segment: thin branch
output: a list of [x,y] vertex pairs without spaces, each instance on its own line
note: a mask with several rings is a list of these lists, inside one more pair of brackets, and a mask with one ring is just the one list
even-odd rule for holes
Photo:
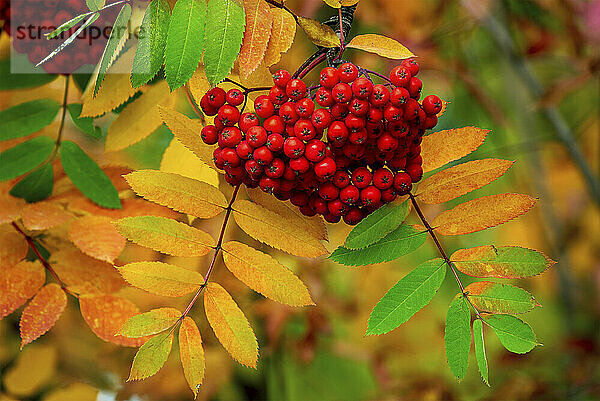
[[37,247],[33,238],[27,234],[14,222],[11,222],[12,226],[24,237],[28,244],[42,264],[46,270],[48,270],[63,290],[66,293],[71,295],[75,297],[75,298],[79,298],[79,296],[68,289],[66,285],[60,278],[56,272],[46,259],[41,254]]
[[221,248],[224,236],[228,221],[232,211],[232,206],[235,200],[239,190],[240,186],[236,186],[233,193],[230,201],[226,209],[226,213],[222,224],[220,234],[217,243],[215,247],[215,251],[212,258],[208,269],[206,273],[204,278],[204,282],[197,291],[180,318],[180,322],[188,315],[191,309],[197,300],[202,291],[207,285],[211,274],[214,269],[219,252]]

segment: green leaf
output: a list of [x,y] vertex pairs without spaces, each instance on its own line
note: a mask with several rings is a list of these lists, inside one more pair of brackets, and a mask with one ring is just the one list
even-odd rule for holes
[[541,252],[531,249],[513,246],[499,246],[488,245],[471,248],[457,250],[450,258],[457,269],[466,274],[475,277],[518,278],[530,277],[541,273],[551,266],[556,263]]
[[99,127],[94,126],[93,123],[94,119],[91,117],[79,117],[81,113],[82,109],[82,104],[78,103],[74,103],[67,106],[70,116],[73,122],[78,128],[91,137],[97,140],[102,139],[102,133]]
[[54,141],[50,138],[46,136],[40,136],[29,140],[5,151],[0,154],[0,181],[5,181],[19,176],[26,173],[39,165],[49,157],[54,147]]
[[475,353],[479,371],[484,382],[489,387],[488,371],[488,367],[483,331],[483,325],[481,319],[478,318],[473,321],[473,333]]
[[458,293],[450,304],[446,317],[445,340],[446,357],[452,374],[460,381],[464,378],[467,370],[471,340],[470,315],[469,307],[465,298],[462,293]]
[[131,6],[127,2],[121,9],[114,23],[100,62],[99,67],[98,74],[96,78],[94,89],[94,96],[96,95],[103,81],[108,69],[113,63],[128,37],[126,34],[128,31],[128,23],[131,16]]
[[139,338],[159,333],[168,329],[175,325],[181,317],[181,312],[173,308],[166,307],[162,308],[154,309],[147,312],[132,316],[117,333],[129,338]]
[[184,85],[191,77],[198,66],[204,48],[205,34],[205,25],[207,10],[207,6],[205,0],[179,0],[174,7],[169,26],[166,42],[165,59],[165,76],[171,90],[172,91]]
[[[170,12],[170,8],[166,0],[152,0],[145,12],[143,20],[141,25],[138,43],[133,63],[131,78],[132,87],[137,88],[145,84],[155,76],[163,64],[165,52],[165,47],[167,39],[167,32],[169,28]],[[178,7],[179,1],[175,7]]]
[[51,195],[53,187],[53,170],[52,165],[48,163],[35,170],[15,184],[10,191],[10,195],[24,199],[28,202],[36,202],[45,199]]
[[421,264],[401,279],[382,297],[374,308],[370,316],[366,333],[367,335],[378,334],[383,334],[393,330],[410,319],[413,315],[427,305],[435,295],[444,280],[446,272],[446,264],[443,259],[437,258]]
[[245,11],[241,0],[209,0],[206,27],[206,49],[204,55],[205,72],[210,83],[214,86],[225,78],[229,74],[240,51],[245,27]]
[[490,315],[484,318],[484,322],[492,328],[500,340],[503,346],[510,352],[522,354],[529,352],[538,344],[534,333],[531,327],[520,319],[515,316],[502,314]]
[[53,31],[49,33],[45,33],[46,39],[53,39],[59,35],[63,32],[68,30],[84,19],[93,12],[89,12],[87,13],[81,14],[65,22]]
[[60,148],[61,163],[65,172],[69,177],[75,186],[88,198],[102,207],[120,209],[121,205],[117,191],[113,184],[102,170],[78,145],[71,141],[63,141]]
[[43,69],[39,68],[37,73],[29,74],[30,73],[24,74],[20,73],[16,74],[11,74],[11,58],[15,64],[20,66],[26,59],[28,64],[27,55],[19,55],[17,54],[0,61],[0,90],[7,90],[31,88],[41,86],[53,81],[58,77],[58,74],[48,74],[44,73]]
[[48,99],[39,99],[20,104],[4,110],[0,112],[0,141],[23,137],[38,131],[50,124],[55,118],[60,108],[60,104],[54,100]]
[[173,331],[169,331],[169,332],[152,337],[140,347],[135,356],[132,365],[130,375],[127,381],[136,380],[141,380],[156,374],[165,363],[171,351],[173,339]]
[[427,232],[420,232],[411,226],[403,224],[379,241],[365,248],[354,250],[339,246],[329,257],[333,261],[349,266],[360,266],[387,262],[396,259],[413,251],[420,247],[424,242],[427,236]]
[[399,227],[405,220],[409,212],[409,203],[406,201],[400,204],[390,204],[383,206],[368,216],[355,226],[346,239],[345,246],[350,249],[357,249],[364,248],[378,241],[391,232]]
[[511,314],[518,313],[524,313],[530,311],[538,304],[534,297],[527,291],[518,287],[507,284],[497,283],[486,281],[472,283],[465,288],[465,290],[474,306],[483,311],[493,313],[507,313]]
[[103,7],[104,7],[106,0],[85,0],[87,6],[90,10],[91,11],[97,11]]

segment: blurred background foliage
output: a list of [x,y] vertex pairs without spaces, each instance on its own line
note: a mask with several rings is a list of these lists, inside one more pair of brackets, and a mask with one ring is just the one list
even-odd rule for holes
[[[600,400],[600,298],[600,205],[598,176],[600,171],[600,1],[568,0],[361,0],[351,34],[380,33],[397,39],[419,56],[425,95],[433,92],[451,103],[437,128],[441,129],[473,125],[493,130],[484,145],[469,158],[498,157],[518,161],[505,177],[474,194],[465,195],[447,207],[481,195],[503,192],[526,192],[541,197],[537,207],[522,218],[477,234],[442,239],[447,250],[486,244],[529,246],[544,251],[559,263],[539,277],[521,282],[543,306],[525,316],[543,345],[524,356],[509,355],[490,332],[486,331],[492,388],[485,387],[477,373],[473,354],[468,374],[462,383],[456,383],[446,365],[443,341],[445,311],[458,287],[449,277],[431,304],[389,335],[363,337],[372,306],[400,278],[419,263],[438,255],[431,244],[392,263],[351,269],[327,261],[294,258],[261,246],[302,276],[318,306],[296,309],[265,300],[242,285],[225,269],[217,269],[214,278],[228,288],[252,322],[261,346],[258,372],[242,367],[229,358],[209,329],[199,306],[193,316],[199,322],[207,354],[207,375],[198,399],[232,400]],[[51,332],[19,353],[17,313],[0,322],[0,400],[182,400],[191,398],[174,351],[160,373],[144,382],[124,383],[134,350],[104,343],[90,332],[70,299],[70,307]],[[86,147],[101,160],[125,162],[135,168],[157,168],[172,135],[164,126],[144,141],[121,153],[108,155],[90,141]],[[40,91],[59,99],[63,83],[61,79],[40,89],[1,93],[1,109],[40,96]],[[295,44],[276,67],[294,70],[314,50],[302,32],[297,32]],[[131,244],[120,260],[159,258],[203,271],[208,260],[167,258]],[[186,299],[172,301],[129,288],[123,292],[143,310],[164,306],[185,307]],[[320,0],[289,0],[287,6],[300,14],[323,20],[335,12]],[[395,63],[368,53],[349,51],[343,57],[367,68],[387,73]],[[342,242],[349,230],[344,224],[330,225],[330,251]],[[7,36],[2,37],[1,57],[8,57]],[[425,208],[426,216],[436,216],[442,206]],[[203,228],[215,232],[220,221],[210,222]],[[182,96],[179,106],[193,113]],[[311,83],[318,78],[315,71],[304,80]],[[229,238],[246,235],[230,229]]]

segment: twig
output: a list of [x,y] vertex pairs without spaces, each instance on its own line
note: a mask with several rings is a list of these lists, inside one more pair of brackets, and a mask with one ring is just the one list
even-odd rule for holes
[[56,272],[45,258],[41,254],[37,248],[34,241],[32,237],[27,234],[14,222],[11,222],[12,226],[24,237],[28,244],[42,264],[46,270],[48,270],[60,286],[65,293],[69,294],[75,297],[75,298],[79,298],[79,296],[68,289],[66,285],[60,278]]

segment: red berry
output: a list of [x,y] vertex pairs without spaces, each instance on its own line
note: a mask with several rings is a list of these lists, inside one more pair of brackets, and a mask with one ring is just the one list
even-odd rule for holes
[[264,95],[259,95],[255,100],[254,104],[256,113],[259,117],[263,118],[267,118],[273,115],[275,111],[274,105],[271,101],[268,96]]
[[412,76],[410,70],[406,67],[401,65],[401,66],[394,67],[390,73],[390,79],[393,85],[398,87],[401,86],[407,86]]
[[312,208],[319,214],[323,214],[327,213],[328,209],[328,206],[327,201],[317,196],[313,195],[314,196],[310,198],[309,203]]
[[242,140],[236,147],[235,146],[236,152],[240,158],[245,160],[249,159],[252,154],[254,150],[254,149],[246,140]]
[[409,92],[406,88],[402,87],[397,87],[391,92],[390,97],[390,102],[394,105],[396,106],[400,106],[405,105],[410,97],[410,93]]
[[274,115],[264,120],[263,126],[267,133],[268,134],[277,133],[282,135],[285,130],[285,124],[283,120],[280,116]]
[[406,173],[402,172],[397,172],[394,177],[394,188],[399,195],[407,195],[412,188],[412,181],[410,175]]
[[410,71],[412,76],[417,76],[420,68],[419,65],[414,58],[410,58],[412,59],[406,59],[401,62],[401,65],[407,67]]
[[333,121],[330,126],[327,133],[328,138],[329,142],[336,146],[340,146],[344,144],[348,138],[349,134],[348,129],[344,123],[340,121]]
[[285,88],[287,84],[291,79],[291,74],[286,70],[277,70],[273,75],[273,80],[275,84],[281,88]]
[[274,158],[272,162],[267,166],[264,168],[264,172],[268,177],[273,178],[280,178],[284,173],[285,168],[285,164],[282,160],[278,158]]
[[273,134],[268,135],[266,143],[267,148],[273,152],[278,152],[282,150],[283,149],[284,139],[282,135],[277,133],[273,133]]
[[370,171],[365,167],[358,167],[352,174],[352,182],[357,188],[362,189],[366,187],[371,184],[372,175]]
[[293,124],[297,121],[298,117],[298,116],[295,110],[295,104],[292,102],[285,102],[279,109],[278,115],[279,113],[279,115],[283,120],[286,124]]
[[300,208],[300,212],[304,215],[310,217],[314,216],[316,215],[316,211],[311,207],[309,205],[305,205]]
[[339,74],[337,69],[332,67],[324,67],[321,71],[319,78],[319,83],[325,88],[332,89],[339,81]]
[[373,91],[373,83],[368,79],[364,77],[360,77],[353,81],[351,86],[354,97],[360,99],[364,100],[369,98]]
[[352,205],[356,203],[359,199],[360,195],[360,191],[356,186],[352,185],[347,185],[347,186],[341,189],[340,194],[339,196],[341,201],[347,204]]
[[353,208],[349,210],[347,214],[343,216],[344,222],[349,225],[355,225],[359,223],[362,219],[363,218],[363,214],[361,210],[357,208]]
[[306,145],[305,152],[305,156],[309,161],[313,162],[317,162],[321,161],[325,157],[326,151],[326,145],[322,140],[314,139],[309,141]]
[[246,139],[250,145],[254,147],[254,148],[258,148],[262,146],[266,143],[267,137],[267,131],[263,127],[259,126],[250,127],[246,133]]
[[339,188],[344,188],[350,184],[350,178],[348,174],[344,171],[339,170],[334,174],[333,179],[333,183]]
[[335,173],[337,168],[336,163],[333,159],[329,157],[325,157],[324,159],[314,165],[314,173],[317,177],[327,179],[331,178]]
[[221,154],[221,156],[223,159],[225,166],[236,167],[240,165],[241,164],[241,160],[237,154],[237,153],[234,148],[223,148]]
[[270,178],[271,177],[262,177],[259,182],[259,185],[261,189],[265,192],[270,193],[276,192],[279,188],[279,180]]
[[263,172],[263,166],[260,165],[256,160],[250,159],[245,162],[244,167],[247,173],[253,177],[257,177],[261,175]]
[[303,156],[300,156],[300,157],[290,160],[289,163],[290,168],[300,174],[305,173],[309,170],[311,166],[309,161]]
[[394,176],[392,172],[384,168],[379,168],[373,175],[373,182],[376,187],[383,190],[390,188],[393,184]]
[[224,105],[219,108],[218,114],[218,118],[222,121],[225,126],[232,126],[238,123],[240,115],[239,111],[237,108],[230,105]]
[[259,121],[257,117],[254,113],[250,113],[246,112],[246,113],[241,114],[238,124],[239,128],[244,132],[247,132],[250,127],[259,125]]
[[337,223],[341,220],[341,216],[336,216],[330,213],[326,213],[324,216],[324,219],[328,222],[333,224]]
[[409,175],[413,183],[417,182],[422,178],[423,172],[421,165],[417,164],[408,164],[405,169],[407,174]]
[[385,203],[389,203],[393,201],[397,198],[397,195],[393,187],[383,190],[382,189],[382,194],[381,201]]
[[204,127],[201,131],[201,137],[204,143],[208,144],[209,145],[214,145],[218,140],[218,135],[216,127],[213,125],[209,125]]
[[395,150],[397,148],[398,144],[398,140],[388,133],[386,132],[377,139],[377,148],[382,152],[391,152]]
[[[210,105],[208,96],[206,95],[205,95],[201,98],[200,105],[204,114],[209,116],[213,116],[217,114],[218,110],[218,108],[216,108]],[[16,41],[17,44],[20,41]]]
[[364,116],[368,113],[369,109],[369,103],[365,100],[355,98],[350,101],[349,108],[350,112],[356,116]]
[[223,148],[228,147],[234,148],[235,146],[239,144],[242,139],[242,134],[240,129],[236,127],[225,127],[221,132],[218,139],[219,147]]
[[349,83],[355,80],[358,76],[359,71],[357,67],[353,64],[348,62],[341,64],[338,68],[339,78],[341,82]]
[[327,89],[322,87],[317,90],[315,95],[315,99],[316,103],[323,107],[329,107],[334,105],[335,104],[335,100],[333,98],[331,91]]
[[390,92],[388,88],[381,84],[378,84],[373,87],[372,95],[368,98],[371,104],[376,107],[381,107],[385,106],[388,102],[390,98]]
[[366,129],[362,129],[360,130],[351,132],[348,139],[351,144],[360,145],[366,143],[368,136]]
[[227,103],[233,106],[237,106],[242,104],[244,100],[244,95],[239,89],[235,88],[229,90],[226,94],[226,99]]
[[344,123],[349,130],[354,131],[362,130],[365,127],[366,123],[365,119],[359,117],[352,114],[350,114],[344,119]]
[[281,105],[285,103],[288,99],[288,97],[285,90],[278,86],[273,86],[270,90],[268,96],[272,103],[276,105]]
[[354,144],[350,143],[346,143],[343,148],[343,151],[344,155],[350,159],[354,160],[358,160],[362,159],[365,155],[365,149],[364,145]]
[[431,115],[433,116],[428,116],[425,120],[422,125],[424,129],[430,129],[434,128],[437,124],[438,123],[438,119],[436,115]]
[[442,103],[438,96],[434,95],[429,95],[424,98],[422,102],[422,107],[425,112],[428,116],[432,116],[436,115],[441,111],[442,107]]
[[301,99],[305,97],[307,92],[307,88],[305,83],[299,79],[291,79],[286,86],[286,93],[289,98],[296,101]]
[[404,114],[404,113],[403,109],[398,107],[391,104],[388,104],[383,111],[385,120],[389,123],[390,123],[401,120]]
[[330,108],[333,119],[343,119],[349,114],[348,105],[343,103],[336,103]]
[[419,78],[415,77],[412,77],[409,82],[407,88],[412,98],[417,99],[420,97],[421,89],[422,91],[422,82]]
[[294,191],[294,192],[290,198],[290,202],[294,205],[298,207],[301,207],[307,204],[309,200],[308,196],[305,192],[301,191]]
[[360,198],[363,204],[368,205],[373,205],[379,203],[381,199],[381,191],[376,187],[371,185],[361,190],[360,194]]
[[310,118],[315,109],[315,105],[313,101],[309,98],[305,98],[300,100],[296,103],[295,109],[297,114],[298,114],[299,118]]
[[213,152],[213,161],[216,167],[220,169],[223,169],[225,165],[225,162],[222,156],[222,149],[220,148],[216,148]]
[[311,117],[311,121],[313,125],[317,130],[322,131],[330,126],[332,121],[332,117],[329,111],[325,109],[319,109],[314,111]]
[[332,90],[332,95],[335,101],[339,103],[345,103],[349,101],[352,97],[352,91],[351,86],[344,82],[339,82],[341,83],[336,84]]
[[273,154],[266,146],[262,146],[257,148],[256,148],[253,153],[253,159],[257,161],[257,163],[263,166],[268,165],[273,159]]
[[403,121],[397,121],[389,125],[389,131],[393,137],[398,138],[404,138],[409,132],[409,128],[407,123]]
[[322,183],[319,187],[318,193],[321,198],[327,201],[330,201],[338,198],[339,192],[339,190],[333,183],[329,182],[324,182],[326,183]]
[[417,101],[411,98],[407,102],[404,111],[404,117],[408,122],[417,118],[419,113],[419,110],[421,110],[420,106]]
[[226,93],[221,87],[216,87],[209,90],[206,94],[208,100],[208,104],[213,108],[217,109],[224,105],[226,100]]
[[315,128],[312,124],[310,120],[306,119],[299,119],[294,126],[294,130],[295,136],[304,141],[308,141],[315,138],[317,132]]
[[384,117],[383,111],[379,108],[371,107],[368,112],[366,116],[368,122],[373,123],[378,123],[382,121]]
[[334,200],[327,203],[327,208],[332,215],[337,216],[342,216],[347,213],[348,208],[346,204],[344,203],[339,199]]
[[305,147],[304,143],[298,138],[294,137],[290,137],[285,139],[283,146],[283,151],[286,156],[292,159],[300,157],[304,155]]

